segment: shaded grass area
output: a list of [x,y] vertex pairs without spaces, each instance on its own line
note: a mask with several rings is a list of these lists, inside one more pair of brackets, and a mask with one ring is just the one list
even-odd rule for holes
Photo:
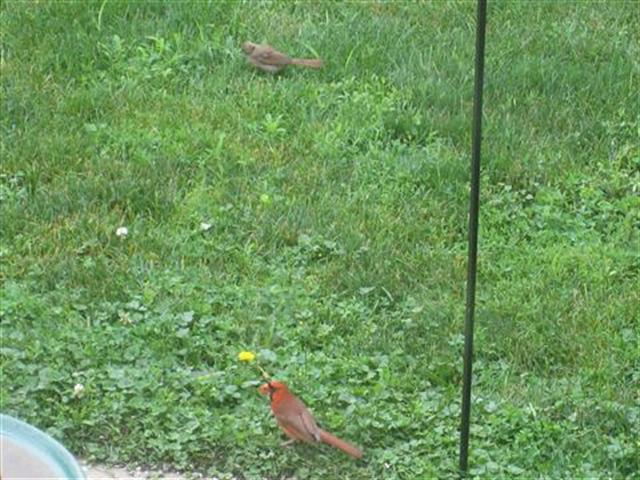
[[[473,4],[345,4],[338,8],[318,3],[3,3],[1,8],[2,148],[0,195],[2,278],[1,409],[46,429],[79,455],[104,462],[140,462],[217,475],[231,473],[248,478],[439,478],[456,476],[466,239],[466,220],[474,22]],[[470,464],[476,477],[633,477],[638,472],[638,247],[640,162],[638,144],[638,13],[632,3],[491,3],[489,12],[476,375]],[[305,400],[325,427],[365,448],[366,460],[357,464],[326,448],[278,449],[279,435],[256,392],[257,374],[235,360],[239,349],[258,350],[265,365]],[[252,71],[237,48],[243,40],[266,41],[296,56],[322,56],[327,64],[320,72],[291,70],[272,78]],[[120,225],[130,229],[126,239],[114,235]],[[77,382],[86,388],[80,399],[73,393]]]

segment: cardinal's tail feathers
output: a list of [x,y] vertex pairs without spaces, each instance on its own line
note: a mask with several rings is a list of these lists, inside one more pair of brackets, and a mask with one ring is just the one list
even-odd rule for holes
[[321,441],[337,448],[341,450],[351,456],[355,458],[359,459],[363,457],[363,452],[358,448],[323,430],[320,430],[320,437]]
[[295,59],[291,59],[291,63],[295,65],[299,65],[311,68],[315,68],[317,69],[321,68],[323,63],[322,60],[318,59],[299,59],[293,58]]

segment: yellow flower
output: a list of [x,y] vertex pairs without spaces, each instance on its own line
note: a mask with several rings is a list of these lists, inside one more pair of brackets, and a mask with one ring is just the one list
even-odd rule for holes
[[255,355],[255,354],[249,351],[241,351],[238,355],[238,359],[241,361],[246,362],[250,362],[254,360],[256,356]]

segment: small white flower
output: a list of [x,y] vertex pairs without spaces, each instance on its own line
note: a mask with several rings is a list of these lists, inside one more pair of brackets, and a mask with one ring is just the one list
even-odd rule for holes
[[205,232],[212,228],[212,224],[204,222],[203,221],[200,225],[200,227],[201,231]]
[[77,383],[74,387],[74,395],[76,398],[80,398],[83,395],[85,388],[82,383]]
[[123,311],[119,311],[119,318],[120,322],[124,324],[129,325],[133,323],[128,313],[128,312]]
[[116,229],[116,236],[123,238],[127,236],[128,234],[128,228],[123,226]]

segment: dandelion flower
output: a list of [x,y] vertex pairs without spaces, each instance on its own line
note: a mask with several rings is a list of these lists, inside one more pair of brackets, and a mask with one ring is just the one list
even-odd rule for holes
[[255,355],[255,354],[249,351],[241,351],[238,355],[238,359],[241,361],[246,362],[250,362],[254,360],[256,356]]
[[260,202],[265,205],[267,205],[271,203],[271,198],[268,194],[264,193],[260,195]]

